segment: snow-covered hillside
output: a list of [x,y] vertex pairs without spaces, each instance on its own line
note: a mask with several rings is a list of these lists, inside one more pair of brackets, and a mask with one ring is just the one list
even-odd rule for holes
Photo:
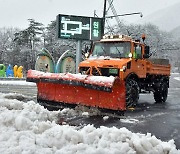
[[154,14],[147,15],[149,16],[143,17],[140,21],[139,19],[139,23],[143,23],[143,24],[147,23],[151,23],[157,25],[161,30],[170,31],[171,31],[179,26],[180,26],[180,20],[178,20],[180,17],[180,3],[178,3],[176,4],[166,8],[153,13]]
[[178,40],[180,40],[180,26],[177,27],[171,31],[171,32],[175,39],[176,38]]
[[[13,99],[17,94],[4,94],[0,93],[0,153],[4,154],[17,153],[15,154],[23,153],[30,154],[34,153],[39,154],[55,154],[82,154],[80,153],[88,154],[101,154],[105,153],[112,154],[118,153],[116,154],[143,154],[147,153],[152,154],[180,154],[180,150],[177,150],[173,139],[168,142],[164,142],[160,140],[153,136],[149,133],[146,134],[134,133],[124,128],[119,129],[115,127],[109,128],[103,126],[99,128],[95,128],[93,125],[79,126],[71,126],[64,122],[60,121],[58,117],[63,117],[64,114],[76,114],[75,110],[69,109],[65,109],[61,111],[55,111],[51,112],[45,109],[41,106],[32,101],[24,102]],[[81,113],[82,115],[87,116],[88,114]]]

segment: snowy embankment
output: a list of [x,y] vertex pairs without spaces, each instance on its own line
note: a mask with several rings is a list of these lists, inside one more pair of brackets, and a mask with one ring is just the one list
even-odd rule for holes
[[64,122],[63,125],[56,124],[59,123],[58,117],[60,116],[63,117],[63,114],[68,114],[74,112],[74,110],[66,109],[59,111],[48,111],[41,106],[32,101],[25,102],[19,101],[15,99],[10,99],[12,94],[4,94],[0,93],[0,153],[4,154],[9,153],[21,153],[52,154],[56,153],[63,154],[73,154],[77,153],[92,154],[99,154],[103,153],[114,154],[114,153],[121,154],[143,154],[147,153],[154,154],[176,154],[180,153],[180,150],[177,150],[173,139],[168,142],[164,142],[160,140],[153,136],[149,133],[146,134],[134,133],[124,128],[119,129],[115,127],[110,128],[104,127],[96,128],[92,125],[82,126],[70,126]]

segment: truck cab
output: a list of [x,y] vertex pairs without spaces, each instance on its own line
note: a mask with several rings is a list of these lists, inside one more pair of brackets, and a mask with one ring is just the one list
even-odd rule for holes
[[[124,35],[120,35],[110,36],[109,35],[102,37],[104,38],[99,41],[95,42],[93,46],[88,59],[80,63],[79,68],[80,73],[93,75],[114,76],[119,76],[123,81],[127,76],[128,74],[134,72],[134,71],[138,71],[137,75],[140,77],[144,77],[146,72],[142,71],[143,67],[140,67],[140,64],[133,64],[135,63],[139,63],[141,60],[141,65],[143,66],[145,65],[143,61],[144,57],[147,57],[147,53],[150,51],[145,51],[145,44],[141,43],[139,42],[141,41],[134,41],[131,37]],[[110,73],[114,70],[114,74]],[[123,70],[122,74],[121,70]],[[109,71],[109,73],[106,72]]]

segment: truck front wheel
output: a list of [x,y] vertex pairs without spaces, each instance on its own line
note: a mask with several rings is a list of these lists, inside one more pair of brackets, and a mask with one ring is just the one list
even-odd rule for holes
[[160,86],[161,87],[156,88],[154,92],[154,98],[157,103],[162,103],[166,101],[167,100],[168,90],[168,86],[167,82],[163,81],[161,81]]
[[135,80],[131,79],[127,79],[126,82],[126,107],[135,107],[138,101],[139,97],[139,88],[138,84]]

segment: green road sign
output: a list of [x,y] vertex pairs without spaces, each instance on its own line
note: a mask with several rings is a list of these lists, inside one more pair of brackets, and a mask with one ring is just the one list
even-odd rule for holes
[[81,16],[65,15],[59,14],[57,17],[57,34],[58,38],[68,39],[85,40],[100,40],[102,37],[103,24],[103,20],[102,18],[88,17]]

